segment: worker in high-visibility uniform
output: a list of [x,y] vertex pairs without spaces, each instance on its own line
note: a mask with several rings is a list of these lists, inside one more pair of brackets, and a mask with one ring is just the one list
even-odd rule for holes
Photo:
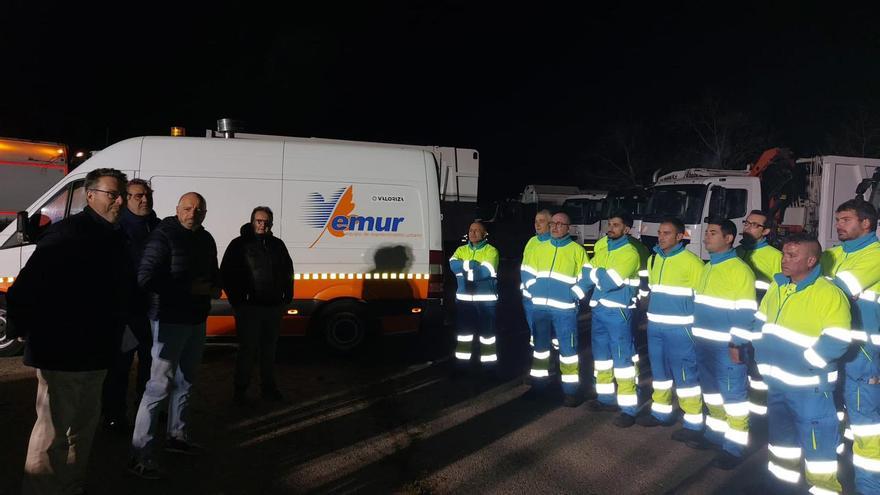
[[[753,209],[743,222],[742,240],[737,249],[737,254],[752,270],[755,276],[756,299],[760,303],[774,276],[781,272],[782,253],[768,243],[767,236],[772,232],[773,220],[765,211]],[[765,415],[767,410],[767,387],[758,371],[753,357],[753,353],[750,348],[748,358],[750,411],[754,414],[761,416]]]
[[699,449],[721,446],[722,450],[711,464],[722,469],[732,469],[741,463],[744,451],[748,445],[749,417],[749,405],[747,393],[747,369],[743,347],[748,340],[737,336],[738,332],[750,331],[757,306],[755,298],[754,273],[736,254],[732,246],[737,232],[736,227],[729,219],[713,218],[707,223],[703,239],[704,245],[710,254],[710,260],[703,268],[695,289],[694,324],[692,330],[694,336],[700,384],[709,415],[705,419],[704,437],[686,442],[688,446]]
[[531,314],[532,310],[531,294],[526,286],[526,282],[534,283],[535,277],[537,273],[534,267],[534,262],[532,258],[534,251],[539,244],[549,241],[551,237],[549,224],[552,216],[550,210],[544,209],[536,213],[534,220],[535,235],[531,237],[524,248],[520,270],[521,281],[520,288],[522,295],[522,302],[525,316],[530,332],[530,343],[533,347],[534,337],[534,327]]
[[756,314],[752,331],[737,331],[736,335],[752,342],[759,368],[768,385],[768,410],[769,470],[778,481],[777,487],[769,488],[768,493],[782,493],[795,491],[800,480],[801,457],[805,458],[806,481],[811,485],[810,493],[839,493],[842,489],[838,479],[837,447],[840,443],[839,424],[834,399],[834,393],[838,372],[837,360],[847,352],[851,342],[849,301],[844,293],[831,282],[822,277],[820,265],[821,247],[815,238],[806,234],[796,234],[787,238],[783,247],[782,273],[776,274]]
[[683,442],[701,437],[703,426],[703,405],[692,332],[694,304],[694,288],[698,284],[704,264],[700,258],[686,248],[682,242],[685,232],[685,226],[680,219],[670,218],[663,221],[658,228],[658,243],[654,249],[655,253],[648,261],[650,297],[648,304],[648,348],[653,379],[653,389],[651,414],[639,416],[636,422],[642,426],[671,426],[675,421],[672,402],[673,386],[683,413],[683,429],[673,433],[673,439]]
[[[637,290],[630,282],[638,279],[640,256],[627,235],[632,225],[632,217],[626,211],[610,213],[606,242],[608,247],[597,251],[589,268],[585,268],[582,276],[584,280],[588,279],[587,288],[594,288],[590,303],[592,309],[592,321],[591,332],[595,382],[597,397],[588,402],[589,409],[596,412],[621,410],[621,414],[614,419],[615,426],[624,428],[634,425],[638,402],[637,390],[638,358],[634,343],[631,322],[634,305],[633,297]],[[617,387],[615,399],[615,380]]]
[[843,244],[824,251],[821,263],[824,273],[850,297],[853,349],[843,358],[846,377],[843,387],[845,404],[849,427],[846,432],[848,437],[853,437],[853,458],[856,486],[858,493],[880,493],[880,320],[878,316],[877,294],[880,289],[880,244],[876,238],[877,213],[872,205],[858,198],[842,203],[836,210],[835,216],[837,235]]
[[495,319],[496,303],[498,298],[496,285],[499,256],[498,250],[486,241],[487,233],[484,225],[480,222],[472,222],[468,232],[468,243],[456,249],[449,262],[451,271],[455,274],[457,283],[456,299],[457,327],[457,345],[454,353],[458,363],[465,364],[471,361],[472,351],[477,335],[479,339],[479,360],[481,364],[492,366],[498,361],[495,331]]
[[559,368],[565,407],[576,407],[583,401],[579,388],[578,331],[577,326],[578,302],[586,296],[580,284],[583,266],[589,266],[589,258],[583,247],[572,240],[569,234],[570,219],[566,213],[556,213],[550,221],[551,239],[538,245],[532,258],[535,274],[533,279],[527,279],[525,283],[531,295],[534,332],[533,358],[530,372],[532,388],[526,397],[536,398],[546,392],[549,379],[551,332],[555,331],[559,344]]

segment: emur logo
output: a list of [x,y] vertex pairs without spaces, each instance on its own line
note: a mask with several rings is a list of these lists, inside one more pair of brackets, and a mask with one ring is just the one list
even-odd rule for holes
[[322,230],[310,247],[314,247],[326,232],[337,238],[344,237],[346,232],[358,231],[377,232],[397,232],[400,224],[404,221],[404,217],[360,216],[354,213],[356,205],[353,199],[353,185],[346,188],[341,188],[330,196],[329,200],[325,200],[322,194],[315,192],[309,193],[303,204],[304,214],[303,218],[306,224],[313,228],[318,228]]

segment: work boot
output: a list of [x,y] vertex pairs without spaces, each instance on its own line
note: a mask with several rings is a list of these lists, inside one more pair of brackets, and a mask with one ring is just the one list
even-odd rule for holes
[[585,403],[588,409],[593,412],[616,412],[619,410],[618,406],[611,404],[607,404],[603,403],[597,399],[593,399]]
[[686,441],[685,444],[689,447],[696,450],[710,450],[716,448],[715,444],[706,439],[704,436],[700,435],[699,437]]
[[614,426],[621,428],[629,428],[635,424],[635,418],[631,415],[624,413],[619,414],[613,421]]
[[273,387],[262,390],[262,396],[263,400],[273,402],[284,402],[285,398],[277,388]]
[[583,403],[583,398],[578,394],[565,394],[563,401],[563,406],[571,408],[575,408]]
[[242,406],[246,406],[247,404],[246,390],[241,388],[236,388],[234,392],[233,399],[233,404],[240,407]]
[[646,414],[648,415],[643,415],[636,418],[636,422],[639,426],[648,427],[652,427],[661,426],[666,427],[671,426],[675,424],[675,420],[665,421],[661,421],[655,417],[651,414]]
[[673,433],[670,438],[675,441],[685,443],[689,441],[695,441],[702,437],[702,432],[686,428],[681,428]]
[[721,451],[712,462],[712,466],[722,470],[729,471],[734,469],[742,463],[743,458],[739,456],[735,456],[726,451]]

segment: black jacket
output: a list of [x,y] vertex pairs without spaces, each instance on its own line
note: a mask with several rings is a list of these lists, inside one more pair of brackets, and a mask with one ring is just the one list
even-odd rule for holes
[[[160,222],[155,213],[151,211],[149,215],[143,216],[136,215],[124,207],[120,217],[119,224],[127,239],[127,251],[132,264],[136,269],[139,265],[145,246],[150,234]],[[134,316],[143,318],[149,308],[150,300],[150,295],[138,287],[132,309]]]
[[108,368],[119,351],[122,333],[135,287],[134,268],[127,257],[124,234],[118,226],[110,224],[87,206],[84,211],[52,225],[39,241],[37,247],[7,293],[8,315],[16,334],[26,336],[24,363],[37,368],[64,371],[88,371]]
[[163,219],[150,235],[144,250],[138,270],[138,286],[152,294],[148,314],[150,319],[168,323],[195,324],[204,322],[210,310],[211,295],[206,294],[193,294],[193,283],[209,282],[212,287],[219,288],[219,272],[217,264],[217,248],[213,237],[203,228],[188,230],[181,225],[176,216],[171,216]]
[[254,232],[251,224],[247,223],[240,228],[241,235],[230,243],[225,252],[221,266],[223,287],[232,306],[245,305],[272,306],[291,303],[292,298],[293,263],[284,242],[270,234],[257,236]]

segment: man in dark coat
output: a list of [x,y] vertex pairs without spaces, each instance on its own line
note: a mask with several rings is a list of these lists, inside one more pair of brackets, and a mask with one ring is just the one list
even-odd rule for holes
[[96,427],[100,417],[101,390],[106,371],[118,353],[134,287],[134,274],[125,251],[125,238],[118,226],[127,179],[124,173],[114,169],[96,169],[87,174],[84,186],[87,204],[84,210],[51,226],[38,242],[37,247],[7,294],[8,316],[16,334],[26,338],[24,364],[35,368],[38,381],[36,408],[37,417],[29,442],[23,484],[23,493],[76,493],[84,491],[87,463]]
[[[121,433],[130,433],[126,416],[129,373],[135,352],[137,352],[138,360],[136,383],[137,398],[135,404],[139,404],[150,374],[152,338],[147,311],[149,304],[149,295],[142,290],[138,290],[132,307],[132,311],[123,340],[123,347],[118,354],[115,362],[108,371],[104,384],[102,408],[105,428]],[[148,181],[141,179],[133,179],[128,182],[125,207],[121,211],[119,224],[126,237],[129,257],[134,267],[138,266],[149,235],[160,222],[153,210],[153,192]]]
[[255,362],[259,359],[262,395],[265,400],[281,401],[283,397],[277,387],[274,370],[275,351],[283,313],[292,298],[293,264],[284,242],[272,235],[273,212],[268,206],[258,206],[252,211],[250,223],[241,226],[241,236],[232,241],[225,252],[221,266],[223,287],[235,312],[236,326],[239,348],[234,381],[234,403],[243,406]]
[[150,235],[143,253],[138,271],[138,285],[151,293],[151,303],[148,311],[153,337],[151,376],[138,409],[132,440],[133,457],[128,467],[129,471],[143,478],[154,479],[160,477],[156,455],[158,437],[157,431],[159,408],[165,399],[169,399],[165,450],[178,453],[193,454],[199,449],[189,439],[189,412],[192,389],[201,360],[205,341],[206,321],[211,305],[211,299],[219,297],[220,289],[216,242],[202,226],[206,212],[206,202],[200,194],[191,191],[181,197],[176,209],[176,215],[163,219]]

